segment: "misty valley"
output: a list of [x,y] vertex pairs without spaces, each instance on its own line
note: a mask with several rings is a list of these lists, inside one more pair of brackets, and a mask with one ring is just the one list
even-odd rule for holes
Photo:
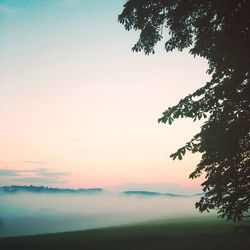
[[28,187],[10,188],[2,187],[0,194],[0,237],[39,234],[81,230],[135,223],[153,220],[190,216],[200,216],[199,212],[194,208],[195,201],[199,199],[198,195],[191,196],[171,194],[164,194],[155,192],[135,191],[116,192],[99,189],[83,189],[79,190],[63,189],[33,188]]

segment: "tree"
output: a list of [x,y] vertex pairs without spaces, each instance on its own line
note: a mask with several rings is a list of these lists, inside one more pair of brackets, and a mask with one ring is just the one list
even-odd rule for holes
[[192,139],[170,156],[181,160],[187,150],[193,153],[200,152],[202,157],[194,172],[190,174],[190,178],[196,178],[205,172],[205,180],[202,184],[204,194],[196,205],[201,212],[213,209],[218,210],[218,217],[235,220],[241,220],[246,214],[250,206],[250,14],[250,1],[245,0],[128,0],[118,18],[119,22],[125,26],[126,30],[140,30],[140,36],[138,42],[133,46],[132,51],[142,51],[146,54],[154,53],[154,47],[156,43],[163,39],[163,29],[167,30],[169,35],[166,40],[165,45],[166,51],[189,49],[190,55],[204,57],[208,62],[208,68],[207,73],[211,75],[211,80],[193,93],[181,99],[177,105],[168,108],[158,121],[164,123],[172,124],[175,119],[186,117],[192,118],[194,122],[202,118],[205,120],[199,133],[195,135]]

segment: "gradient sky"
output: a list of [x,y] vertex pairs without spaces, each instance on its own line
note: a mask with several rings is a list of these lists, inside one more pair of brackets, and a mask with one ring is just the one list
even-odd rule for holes
[[198,162],[200,156],[188,154],[183,161],[172,161],[168,156],[190,139],[199,129],[200,124],[185,119],[177,121],[171,126],[156,123],[162,112],[168,107],[177,103],[179,99],[192,92],[208,80],[206,73],[207,62],[200,58],[194,58],[185,51],[166,53],[162,43],[157,46],[155,55],[146,56],[142,53],[131,53],[131,46],[137,41],[138,33],[125,31],[124,27],[116,20],[125,1],[119,0],[45,0],[41,1],[15,0],[0,0],[0,104],[1,123],[0,136],[0,184],[40,185],[78,187],[123,185],[127,183],[162,184],[197,185],[198,181],[189,181],[188,176]]

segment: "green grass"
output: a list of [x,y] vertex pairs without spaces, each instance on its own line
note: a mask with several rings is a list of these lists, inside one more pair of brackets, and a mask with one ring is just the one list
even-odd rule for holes
[[214,217],[205,216],[195,218],[195,217],[156,221],[140,224],[129,225],[91,230],[43,235],[3,238],[0,239],[0,249],[5,250],[48,250],[65,249],[76,250],[80,249],[93,250],[137,250],[141,249],[146,250],[177,250],[200,249],[204,250],[208,249],[215,250],[250,250],[250,236],[249,232],[238,232],[234,231],[235,223],[214,219]]

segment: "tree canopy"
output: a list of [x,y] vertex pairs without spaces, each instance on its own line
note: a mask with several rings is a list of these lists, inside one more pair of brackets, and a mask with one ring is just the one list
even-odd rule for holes
[[[208,68],[207,73],[211,75],[211,80],[201,85],[202,87],[182,99],[174,106],[167,109],[158,121],[164,123],[172,124],[175,119],[186,117],[196,120],[201,118],[205,120],[199,133],[169,157],[181,159],[188,150],[193,153],[201,152],[201,160],[189,178],[196,178],[205,172],[205,180],[202,184],[204,194],[196,205],[201,212],[213,209],[218,210],[219,217],[236,220],[241,220],[246,214],[250,206],[250,13],[250,1],[245,0],[129,0],[125,4],[122,12],[118,18],[119,22],[125,26],[126,30],[140,30],[140,38],[131,50],[138,52],[142,51],[146,54],[154,53],[154,47],[160,40],[165,39],[165,48],[167,52],[176,49],[180,51],[187,48],[191,55],[205,58],[208,62]],[[163,37],[164,28],[169,34]]]

